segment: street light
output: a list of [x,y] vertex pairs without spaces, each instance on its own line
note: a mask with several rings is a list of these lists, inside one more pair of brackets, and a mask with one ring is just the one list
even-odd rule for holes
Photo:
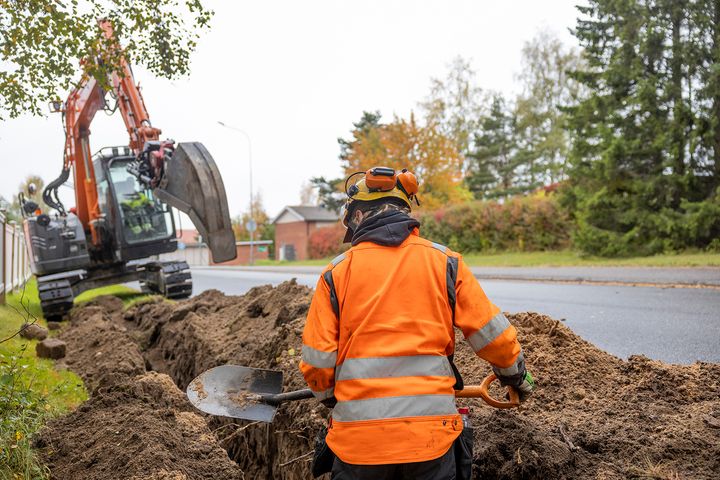
[[256,226],[254,219],[253,192],[252,167],[252,155],[251,140],[249,134],[245,131],[239,128],[227,124],[221,121],[216,121],[221,126],[240,133],[246,138],[248,147],[249,169],[250,202],[250,220],[247,227],[250,233],[250,246],[249,263],[252,267],[254,263],[253,254],[254,246],[254,233]]

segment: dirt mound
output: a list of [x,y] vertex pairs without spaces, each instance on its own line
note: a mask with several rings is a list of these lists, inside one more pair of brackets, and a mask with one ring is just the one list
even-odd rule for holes
[[[58,338],[68,343],[65,364],[82,377],[89,391],[94,390],[107,376],[115,378],[138,375],[146,371],[145,362],[140,350],[138,342],[132,338],[127,327],[117,322],[117,317],[122,314],[122,302],[109,308],[112,303],[107,296],[76,310],[71,315],[70,327],[64,329]],[[106,383],[111,380],[105,379]]]
[[167,375],[151,372],[135,377],[129,377],[111,386],[98,388],[91,399],[74,412],[49,424],[36,443],[45,453],[45,459],[55,479],[71,479],[98,480],[125,478],[166,480],[240,478],[242,474],[237,465],[228,458],[225,451],[220,448],[203,418],[192,411],[183,394]]
[[[519,410],[497,411],[475,400],[458,402],[472,406],[475,429],[475,475],[485,479],[566,478],[620,479],[625,478],[717,478],[720,473],[720,365],[701,363],[688,366],[669,365],[634,356],[625,362],[602,351],[577,336],[560,322],[543,315],[527,313],[508,316],[519,332],[530,368],[539,382],[537,393]],[[142,377],[131,377],[141,368],[168,374],[181,390],[205,369],[228,363],[283,370],[286,390],[306,387],[298,369],[302,330],[311,295],[310,289],[287,281],[278,287],[257,287],[244,296],[231,297],[212,291],[180,303],[159,302],[136,306],[124,313],[107,305],[90,305],[73,311],[72,326],[62,333],[69,347],[68,364],[92,384],[100,385],[89,404],[102,405],[127,393],[134,404],[146,409],[170,412],[171,421],[151,410],[138,415],[136,424],[143,426],[138,442],[153,441],[156,424],[181,428],[178,416],[192,411],[183,397],[160,408],[132,388]],[[329,411],[312,400],[282,405],[273,424],[251,424],[210,417],[205,419],[215,435],[208,442],[216,452],[218,442],[243,471],[246,478],[308,479],[313,437],[326,420]],[[456,361],[468,384],[478,384],[490,368],[477,358],[465,342],[459,341]],[[160,461],[146,464],[145,474],[157,479],[204,478],[196,473]],[[82,410],[60,421],[69,428],[73,425],[100,444],[109,438],[97,433],[105,428],[84,420]],[[67,458],[79,460],[88,448],[80,434],[64,443]],[[56,455],[52,469],[57,478],[76,478],[55,473],[67,467]],[[131,444],[115,452],[130,457],[138,451]],[[108,350],[111,341],[128,363],[121,366],[120,356]],[[213,478],[239,478],[229,471]]]
[[[518,411],[494,411],[473,400],[475,426],[475,467],[482,478],[591,478],[615,479],[636,478],[716,478],[720,472],[720,428],[713,428],[711,424],[720,417],[720,365],[704,363],[685,366],[663,364],[640,356],[631,357],[627,362],[612,356],[583,340],[559,322],[543,315],[525,313],[508,316],[517,329],[531,370],[538,380],[538,392]],[[462,372],[477,371],[478,360],[465,344],[458,347],[457,364]],[[482,374],[467,375],[474,384]]]

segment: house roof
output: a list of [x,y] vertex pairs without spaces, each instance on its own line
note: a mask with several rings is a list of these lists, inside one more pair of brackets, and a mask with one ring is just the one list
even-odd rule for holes
[[282,209],[282,211],[274,218],[272,223],[275,223],[284,213],[289,212],[298,218],[298,221],[309,221],[334,222],[339,220],[338,214],[334,212],[318,206],[287,206]]

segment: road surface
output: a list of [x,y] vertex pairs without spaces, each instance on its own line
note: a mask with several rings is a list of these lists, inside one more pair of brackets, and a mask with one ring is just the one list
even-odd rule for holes
[[[488,280],[523,280],[556,282],[595,283],[613,283],[633,285],[651,285],[706,286],[720,288],[720,267],[602,267],[596,266],[570,267],[470,267],[472,271],[478,278]],[[211,268],[257,272],[301,274],[319,274],[324,267],[318,266],[288,265],[251,267],[243,266],[217,266]]]
[[[507,312],[536,311],[562,320],[579,335],[603,349],[622,358],[635,354],[643,354],[651,358],[673,363],[691,363],[697,361],[720,362],[720,290],[709,288],[669,288],[557,283],[548,283],[511,280],[481,280],[481,284],[492,301]],[[318,278],[317,272],[306,273],[243,269],[199,268],[193,269],[194,295],[208,289],[217,289],[227,294],[242,294],[254,286],[266,284],[278,284],[295,276],[299,283],[314,287]]]

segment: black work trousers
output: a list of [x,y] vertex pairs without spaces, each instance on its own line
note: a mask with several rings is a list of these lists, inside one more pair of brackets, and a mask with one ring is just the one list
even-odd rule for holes
[[356,465],[346,463],[336,457],[333,464],[331,480],[456,480],[456,462],[453,446],[446,453],[437,459],[421,462],[398,464],[376,465]]

